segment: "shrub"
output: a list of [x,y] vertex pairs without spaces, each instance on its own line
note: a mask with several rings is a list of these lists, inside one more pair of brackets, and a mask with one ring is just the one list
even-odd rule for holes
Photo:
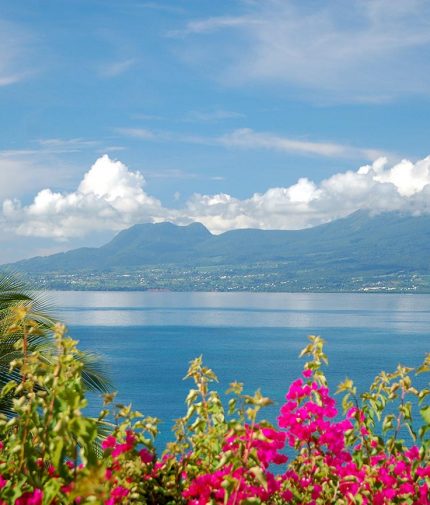
[[[105,407],[96,420],[83,415],[86,402],[81,371],[82,367],[75,341],[65,336],[65,327],[57,324],[55,331],[56,348],[49,356],[27,348],[27,339],[38,330],[38,324],[26,318],[26,308],[17,309],[8,332],[23,335],[17,342],[22,357],[11,364],[20,379],[8,381],[0,395],[12,397],[15,416],[0,418],[0,503],[20,505],[75,504],[188,504],[192,505],[313,504],[429,504],[430,474],[430,407],[427,403],[429,389],[417,390],[412,383],[414,375],[430,372],[430,354],[420,367],[414,369],[400,366],[391,374],[383,372],[377,377],[367,393],[358,395],[352,381],[348,379],[338,387],[338,393],[342,395],[342,413],[338,412],[337,403],[330,393],[322,367],[327,363],[322,339],[313,336],[301,355],[308,357],[302,375],[289,386],[276,426],[260,419],[260,411],[271,402],[258,391],[253,395],[245,394],[241,383],[232,383],[228,392],[231,396],[226,408],[212,385],[218,381],[216,375],[198,358],[191,362],[186,378],[193,380],[194,384],[186,399],[187,413],[174,424],[175,440],[167,445],[163,454],[158,456],[154,448],[158,420],[133,411],[130,406],[117,406],[113,411],[115,422],[108,423],[113,395],[105,395]],[[421,418],[420,424],[413,418],[418,411]]]

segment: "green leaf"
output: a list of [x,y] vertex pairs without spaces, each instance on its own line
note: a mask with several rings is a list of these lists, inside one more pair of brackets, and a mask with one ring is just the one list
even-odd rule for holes
[[430,425],[430,405],[427,406],[420,409],[420,413],[426,424]]
[[1,396],[3,397],[7,395],[17,386],[17,382],[13,380],[11,380],[2,388],[1,392]]
[[251,472],[255,477],[261,486],[266,490],[267,490],[267,481],[263,471],[259,466],[255,466],[250,469]]
[[59,468],[63,458],[63,454],[64,442],[62,437],[56,437],[55,441],[55,445],[53,449],[52,458],[52,464],[53,464],[55,468]]

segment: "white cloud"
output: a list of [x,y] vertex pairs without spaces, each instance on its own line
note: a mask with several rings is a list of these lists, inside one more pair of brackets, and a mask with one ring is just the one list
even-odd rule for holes
[[386,154],[382,150],[357,147],[336,143],[301,140],[266,132],[256,132],[249,128],[236,129],[229,133],[219,136],[212,137],[199,135],[181,134],[165,131],[156,131],[140,128],[116,128],[117,132],[126,136],[147,141],[166,142],[175,142],[208,145],[217,145],[230,148],[255,149],[264,149],[289,153],[353,159],[355,158],[373,160]]
[[4,230],[20,235],[52,237],[60,240],[72,237],[81,237],[102,230],[117,230],[142,222],[156,222],[167,220],[180,224],[198,221],[206,225],[212,232],[217,233],[237,228],[288,229],[299,229],[327,222],[347,215],[359,209],[366,209],[375,213],[394,210],[416,213],[430,213],[430,156],[414,163],[405,159],[390,167],[386,158],[381,158],[356,170],[338,173],[318,183],[303,177],[290,187],[273,187],[262,193],[256,193],[245,199],[239,199],[225,193],[210,195],[193,194],[180,209],[170,209],[162,206],[161,202],[144,191],[145,182],[142,173],[130,171],[121,161],[115,161],[105,155],[99,158],[83,178],[75,191],[67,193],[59,193],[47,188],[40,191],[29,205],[22,205],[18,200],[6,199],[3,203],[3,212],[0,222]]
[[249,149],[264,149],[330,157],[374,159],[383,155],[383,152],[375,149],[365,148],[359,148],[341,144],[325,142],[315,142],[302,140],[298,140],[269,133],[255,132],[248,128],[245,128],[236,130],[229,134],[223,136],[218,139],[220,144],[230,147],[239,147]]
[[98,141],[82,139],[83,138],[73,138],[69,139],[57,138],[50,138],[48,139],[40,139],[36,142],[40,147],[39,152],[50,153],[63,153],[78,152],[87,149],[92,149],[100,145]]
[[55,188],[64,187],[70,188],[76,182],[76,173],[80,173],[81,168],[72,160],[75,156],[86,151],[88,156],[97,155],[101,151],[106,152],[122,149],[118,146],[108,146],[104,143],[99,141],[80,138],[47,138],[34,140],[30,143],[29,147],[24,149],[8,149],[0,150],[0,206],[3,198],[20,198],[30,195],[48,185]]
[[[312,99],[326,98],[344,101],[384,101],[403,94],[430,94],[430,61],[428,57],[430,42],[430,3],[426,0],[358,0],[309,3],[298,0],[269,0],[265,2],[245,2],[243,15],[214,17],[190,21],[178,34],[185,38],[183,53],[187,61],[193,61],[217,79],[220,75],[224,82],[241,86],[257,82],[280,85],[285,91],[285,84],[312,92]],[[221,42],[220,37],[219,30],[223,32]],[[187,44],[187,36],[192,38]],[[199,37],[197,45],[194,37]]]
[[[386,182],[394,184],[397,188],[400,195],[408,197],[423,190],[423,189],[428,183],[429,172],[428,161],[428,157],[426,159],[419,161],[415,164],[408,160],[403,160],[390,170],[384,172],[382,163],[377,163],[373,169],[376,173],[375,180],[382,183]],[[366,173],[372,168],[368,167],[362,167],[362,173]],[[379,161],[385,161],[383,159]]]
[[39,139],[31,142],[33,147],[24,149],[18,149],[12,150],[8,149],[4,150],[0,150],[0,161],[8,158],[19,159],[29,158],[36,156],[40,157],[44,155],[61,154],[79,152],[86,150],[95,150],[96,148],[101,149],[103,145],[101,142],[93,140],[89,140],[81,138],[73,138],[69,139],[59,138],[49,138],[45,139]]
[[365,209],[375,213],[396,210],[415,213],[430,212],[430,156],[414,164],[410,161],[404,160],[390,168],[386,168],[387,160],[381,157],[372,164],[361,167],[356,171],[349,171],[336,174],[318,184],[303,177],[295,184],[286,188],[281,187],[271,188],[263,193],[256,193],[246,200],[240,200],[226,194],[210,195],[195,195],[189,200],[186,211],[182,214],[193,220],[200,221],[213,231],[219,233],[236,227],[247,227],[269,229],[299,229],[327,222],[347,215],[359,209]]
[[151,130],[144,128],[116,128],[115,131],[120,134],[130,138],[140,139],[145,141],[166,142],[174,142],[196,144],[210,145],[219,144],[219,139],[214,137],[207,137],[199,135],[178,133],[164,130]]
[[3,203],[3,216],[6,227],[14,227],[17,234],[50,237],[61,239],[80,236],[104,229],[118,230],[140,221],[152,221],[164,217],[160,202],[143,191],[144,180],[140,172],[130,172],[125,165],[105,155],[98,159],[85,175],[76,191],[69,193],[60,193],[47,189],[41,190],[30,205],[24,206],[17,200],[6,199]]

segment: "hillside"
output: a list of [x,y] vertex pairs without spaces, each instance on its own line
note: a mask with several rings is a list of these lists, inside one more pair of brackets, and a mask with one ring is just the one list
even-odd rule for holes
[[255,290],[262,289],[257,273],[270,281],[266,288],[282,290],[288,288],[309,289],[311,279],[318,282],[317,289],[356,289],[362,289],[367,282],[371,289],[377,278],[379,283],[388,279],[408,279],[406,289],[413,289],[411,283],[419,276],[419,289],[425,290],[426,275],[430,275],[430,262],[428,256],[430,249],[430,215],[414,216],[395,213],[387,213],[371,216],[362,210],[345,218],[309,229],[290,231],[275,231],[248,229],[230,231],[219,235],[212,235],[202,224],[196,223],[186,226],[178,226],[168,223],[136,225],[119,233],[112,241],[99,248],[82,248],[63,253],[21,261],[8,266],[43,280],[49,274],[51,278],[74,275],[75,280],[87,276],[105,278],[104,284],[99,287],[131,288],[132,286],[109,285],[106,279],[123,275],[125,280],[131,272],[147,272],[156,272],[165,279],[159,284],[142,286],[142,281],[136,287],[178,289],[177,285],[168,285],[166,274],[188,275],[192,289],[200,289],[192,283],[207,272],[216,277],[235,277],[236,289],[254,289],[245,279],[248,274],[256,278]]

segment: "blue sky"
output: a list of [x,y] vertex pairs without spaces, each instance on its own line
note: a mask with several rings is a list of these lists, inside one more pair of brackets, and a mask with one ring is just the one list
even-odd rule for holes
[[182,225],[198,219],[216,233],[237,227],[302,228],[341,217],[360,208],[422,212],[429,206],[430,160],[430,121],[430,3],[423,0],[379,0],[323,1],[311,0],[221,1],[55,0],[14,2],[0,0],[0,193],[2,232],[0,262],[67,249],[83,244],[98,245],[119,230],[136,222],[170,220]]

